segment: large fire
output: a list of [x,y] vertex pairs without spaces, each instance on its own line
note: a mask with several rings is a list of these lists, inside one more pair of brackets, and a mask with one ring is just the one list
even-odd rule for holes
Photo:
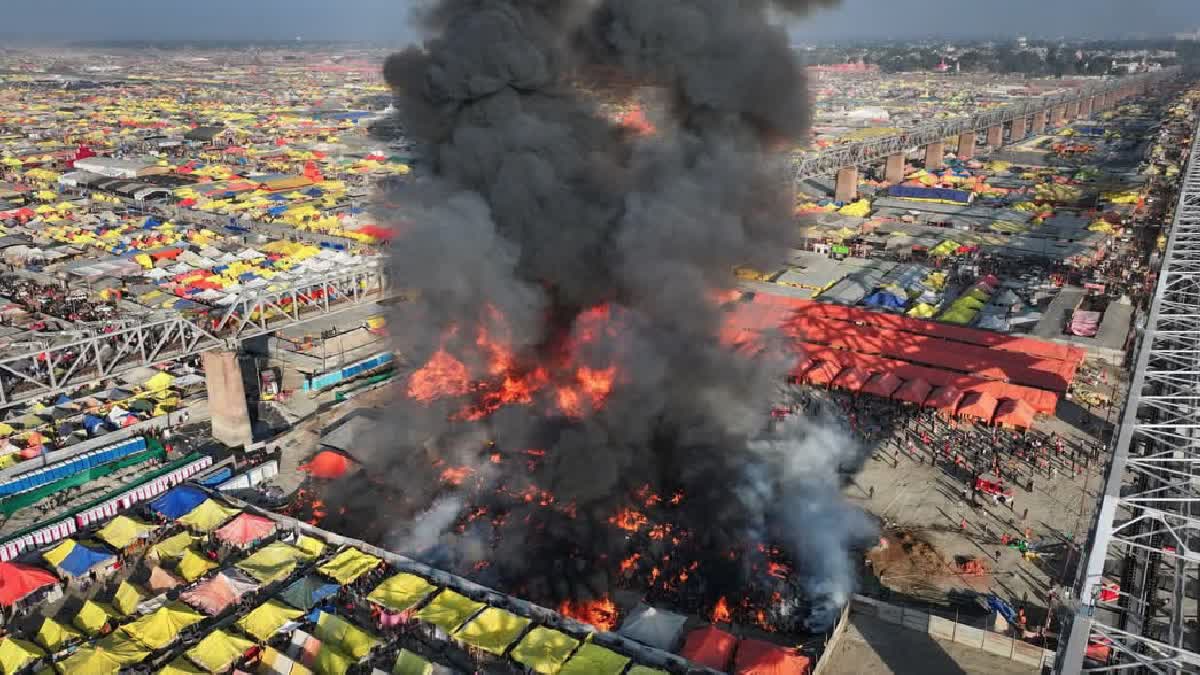
[[442,348],[436,351],[426,364],[409,377],[408,397],[427,403],[440,398],[461,396],[469,392],[470,376],[465,365]]
[[560,614],[593,626],[603,631],[613,631],[617,626],[619,616],[616,604],[610,599],[605,597],[591,601],[572,601],[568,600],[561,603],[558,609]]

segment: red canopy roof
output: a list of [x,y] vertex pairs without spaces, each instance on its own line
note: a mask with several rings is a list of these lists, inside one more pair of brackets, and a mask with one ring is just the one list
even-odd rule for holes
[[894,400],[910,402],[919,405],[923,403],[932,389],[930,383],[921,378],[917,378],[906,381],[896,389],[892,396]]
[[805,378],[810,384],[818,385],[829,384],[836,378],[842,369],[842,365],[829,361],[820,361],[805,373]]
[[895,375],[889,372],[883,373],[875,373],[870,379],[861,389],[862,393],[865,393],[886,398],[891,396],[903,383],[901,379]]
[[944,385],[936,388],[928,397],[924,403],[925,407],[935,408],[953,415],[957,408],[959,402],[963,397],[963,392],[953,385]]
[[995,422],[1007,427],[1031,428],[1036,412],[1028,403],[1021,399],[1006,399],[1001,400],[996,410]]
[[8,562],[0,562],[0,605],[10,606],[38,590],[47,586],[57,584],[58,580],[53,574],[41,568],[24,564]]
[[851,391],[860,391],[870,377],[870,373],[857,367],[851,366],[846,368],[833,380],[832,385]]
[[762,641],[751,639],[745,639],[739,644],[734,672],[738,675],[808,675],[811,664],[810,659],[797,653],[793,650]]
[[985,392],[970,391],[963,396],[958,409],[958,415],[973,418],[987,422],[991,421],[996,411],[998,400]]
[[243,512],[231,521],[217,530],[215,534],[218,539],[239,546],[243,546],[264,538],[275,532],[275,525],[273,521],[265,517]]
[[692,631],[688,636],[680,653],[683,657],[700,665],[720,671],[726,672],[731,661],[737,640],[734,636],[713,626],[709,625]]
[[349,467],[350,460],[342,454],[328,450],[324,450],[317,454],[313,459],[299,467],[303,471],[308,472],[313,478],[332,479],[339,478],[345,474]]

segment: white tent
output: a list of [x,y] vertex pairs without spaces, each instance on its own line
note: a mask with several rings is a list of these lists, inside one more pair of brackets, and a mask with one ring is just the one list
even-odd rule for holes
[[682,615],[643,604],[639,604],[629,615],[617,632],[622,636],[654,648],[670,651],[677,643],[687,618]]

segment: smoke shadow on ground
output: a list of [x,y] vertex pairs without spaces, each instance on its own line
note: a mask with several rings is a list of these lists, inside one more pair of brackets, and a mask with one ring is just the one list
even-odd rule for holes
[[[941,644],[926,633],[904,629],[875,618],[852,614],[851,621],[853,630],[842,636],[840,640],[852,640],[858,637],[867,645],[887,672],[903,675],[966,675],[967,671],[963,669]],[[862,668],[868,665],[856,659],[857,665],[839,663],[827,672],[836,675],[851,672],[872,672]],[[831,656],[836,659],[839,651],[835,649]]]

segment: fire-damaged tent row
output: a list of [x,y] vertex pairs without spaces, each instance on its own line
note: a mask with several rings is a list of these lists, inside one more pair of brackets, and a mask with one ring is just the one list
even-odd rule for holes
[[[680,637],[685,620],[679,615],[643,606],[633,612],[621,633],[605,633],[578,621],[383,550],[218,496],[196,485],[186,483],[141,506],[132,515],[148,519],[157,513],[162,525],[136,527],[141,521],[122,514],[118,530],[111,522],[95,522],[76,534],[83,540],[94,530],[121,544],[144,539],[148,575],[139,569],[113,592],[103,591],[68,619],[48,617],[28,637],[35,649],[0,653],[0,668],[9,673],[40,662],[63,673],[119,671],[149,665],[159,672],[225,672],[232,668],[269,673],[327,673],[341,675],[356,667],[361,672],[459,672],[468,662],[477,671],[504,673],[564,673],[568,675],[714,673],[703,661],[689,661]],[[115,555],[98,542],[85,545],[71,538],[36,555],[67,579],[98,570],[102,581],[113,575]],[[0,562],[0,588],[14,589],[8,604],[65,583],[39,566]],[[808,660],[798,656],[790,670],[763,670],[754,665],[762,649],[744,640],[738,647],[735,673],[808,674]],[[455,671],[434,669],[434,662],[447,659]],[[681,649],[682,657],[659,646]]]

